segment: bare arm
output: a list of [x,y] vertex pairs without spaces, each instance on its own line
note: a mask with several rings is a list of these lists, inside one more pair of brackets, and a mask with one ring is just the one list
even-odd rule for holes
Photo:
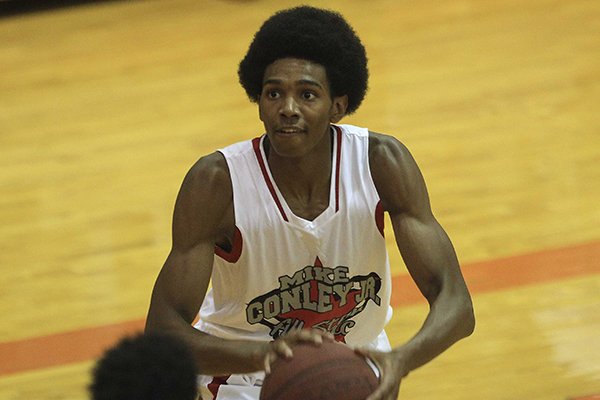
[[[398,140],[388,136],[372,133],[370,144],[370,161],[373,178],[385,209],[390,216],[398,247],[410,274],[431,307],[423,326],[408,342],[394,349],[391,356],[384,361],[396,372],[394,386],[398,386],[402,377],[437,356],[457,341],[471,334],[474,328],[474,318],[471,298],[461,273],[455,252],[449,238],[432,213],[425,184],[419,169],[409,152]],[[381,382],[391,384],[391,377],[387,375],[388,382]],[[373,398],[387,398],[382,394]]]
[[269,364],[277,357],[292,357],[291,344],[296,341],[321,342],[326,335],[316,331],[293,332],[273,342],[264,342],[222,339],[196,330],[191,324],[198,312],[205,297],[211,276],[214,257],[214,245],[232,234],[235,224],[232,209],[233,196],[228,168],[222,154],[214,153],[199,160],[186,175],[177,199],[173,219],[173,239],[172,248],[158,276],[153,291],[145,328],[145,332],[161,332],[175,335],[186,341],[195,354],[201,375],[222,375],[252,372],[269,368]]
[[232,203],[232,192],[228,169],[222,155],[216,153],[203,158],[194,165],[185,178],[177,199],[173,219],[173,239],[172,248],[156,281],[146,322],[146,332],[161,332],[174,334],[182,338],[193,348],[201,373],[213,375],[248,372],[262,369],[267,343],[257,342],[224,340],[201,332],[193,328],[191,324],[198,312],[207,291],[212,271],[215,243],[224,236],[228,225],[233,226],[233,221],[227,221]]

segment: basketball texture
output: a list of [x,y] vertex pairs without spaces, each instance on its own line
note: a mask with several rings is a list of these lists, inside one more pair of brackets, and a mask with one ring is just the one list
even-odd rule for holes
[[265,377],[259,400],[363,400],[378,387],[378,379],[372,369],[367,363],[364,357],[357,354],[348,346],[334,342],[324,342],[320,347],[310,344],[298,343],[293,348],[294,355],[292,359],[278,359],[271,365],[271,373]]

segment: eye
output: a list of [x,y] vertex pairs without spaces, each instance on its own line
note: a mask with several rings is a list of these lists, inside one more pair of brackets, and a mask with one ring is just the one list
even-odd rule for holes
[[312,100],[316,98],[316,94],[314,92],[310,91],[304,91],[302,94],[302,98],[305,100]]
[[270,99],[275,99],[279,98],[280,94],[279,91],[272,89],[266,91],[266,96]]

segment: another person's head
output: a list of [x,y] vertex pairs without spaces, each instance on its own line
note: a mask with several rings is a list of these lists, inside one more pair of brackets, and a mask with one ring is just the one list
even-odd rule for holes
[[188,348],[184,343],[173,337],[164,335],[140,335],[125,338],[105,352],[94,368],[90,388],[92,400],[194,400],[197,396],[196,376],[197,370],[194,359]]
[[366,52],[360,40],[352,28],[339,13],[307,6],[302,6],[277,12],[265,22],[256,34],[245,56],[239,66],[239,79],[249,98],[255,102],[259,102],[263,88],[265,69],[275,61],[286,58],[306,60],[323,66],[325,70],[331,97],[347,96],[347,105],[346,114],[350,114],[357,110],[366,94],[368,83],[368,73]]

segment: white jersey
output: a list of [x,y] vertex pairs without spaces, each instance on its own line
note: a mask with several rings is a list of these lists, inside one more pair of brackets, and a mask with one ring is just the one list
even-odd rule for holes
[[[264,149],[264,136],[235,144],[220,150],[227,162],[231,177],[236,229],[232,248],[228,253],[216,247],[211,287],[202,305],[197,329],[216,336],[229,339],[272,340],[292,329],[315,328],[333,333],[336,339],[355,347],[372,347],[383,351],[391,349],[383,329],[393,313],[390,305],[391,279],[383,229],[383,210],[369,169],[369,130],[349,125],[336,125],[332,127],[333,151],[329,205],[316,219],[309,221],[294,215],[278,188],[270,172]],[[215,378],[200,377],[204,398],[220,398],[257,399],[263,374]],[[249,387],[235,392],[237,385]]]

